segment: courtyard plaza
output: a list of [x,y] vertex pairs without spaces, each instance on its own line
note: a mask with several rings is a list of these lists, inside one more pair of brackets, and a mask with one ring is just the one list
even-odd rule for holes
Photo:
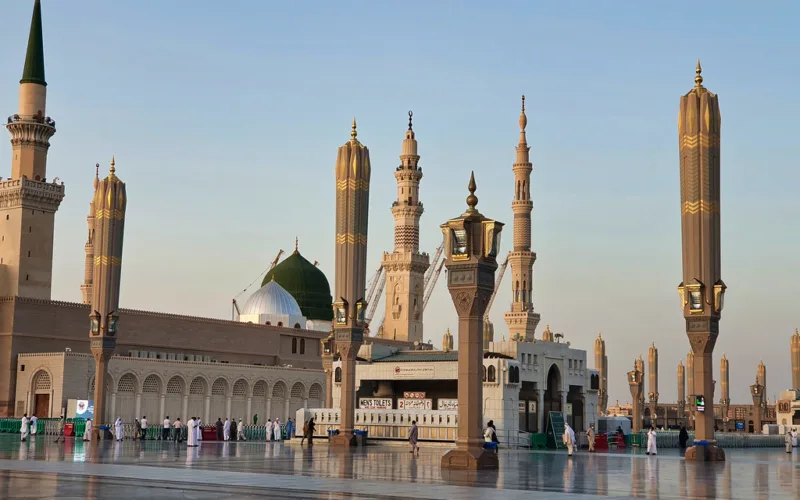
[[577,453],[571,460],[561,451],[500,450],[500,471],[465,472],[440,469],[440,459],[448,445],[423,443],[419,456],[412,456],[402,443],[372,445],[350,451],[329,448],[325,440],[318,440],[313,447],[299,445],[299,439],[286,442],[202,442],[198,448],[187,448],[185,443],[154,441],[97,441],[89,444],[73,438],[55,444],[51,436],[40,436],[22,444],[17,436],[0,436],[0,499],[88,498],[173,499],[295,498],[355,499],[507,499],[556,498],[573,499],[606,496],[612,498],[727,498],[758,499],[795,498],[795,491],[800,485],[799,453],[787,454],[776,448],[727,450],[728,462],[713,464],[685,462],[676,449],[666,449],[656,456],[647,456],[639,451],[632,453]]

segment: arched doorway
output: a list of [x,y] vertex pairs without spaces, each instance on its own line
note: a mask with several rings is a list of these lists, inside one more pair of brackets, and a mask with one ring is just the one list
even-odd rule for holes
[[560,372],[557,366],[553,363],[548,372],[546,389],[544,394],[543,409],[543,415],[546,420],[551,412],[562,412],[561,390],[561,377]]
[[39,370],[34,376],[32,380],[33,408],[29,413],[39,418],[50,418],[52,384],[49,373],[43,370]]

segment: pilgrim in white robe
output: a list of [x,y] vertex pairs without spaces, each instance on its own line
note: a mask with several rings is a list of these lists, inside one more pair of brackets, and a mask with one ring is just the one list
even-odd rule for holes
[[281,428],[279,419],[276,418],[275,422],[273,423],[274,435],[274,440],[276,441],[280,441],[282,437],[281,434]]
[[575,444],[575,435],[573,429],[566,423],[563,437],[563,441],[566,446],[568,451],[568,456],[572,456]]
[[21,441],[25,441],[28,436],[29,432],[29,421],[27,417],[23,417],[21,420],[21,426],[20,431],[21,437]]
[[92,421],[91,419],[87,419],[83,436],[83,441],[90,441],[92,440],[92,436],[93,428]]
[[118,441],[122,441],[123,439],[123,425],[122,420],[123,419],[119,418],[115,421],[115,428],[116,440]]
[[30,417],[30,434],[34,437],[37,433],[38,422],[38,418],[34,415]]
[[199,441],[198,442],[202,440],[202,420],[198,418],[197,420],[196,427],[196,441]]
[[231,427],[230,422],[227,418],[226,420],[223,429],[224,441],[229,441],[230,439],[230,431]]
[[187,423],[187,446],[192,447],[197,446],[197,433],[196,435],[197,422],[192,417]]
[[656,431],[652,428],[647,435],[647,455],[657,455],[656,436]]
[[266,440],[268,442],[272,441],[274,431],[272,421],[268,419],[268,420],[265,426]]

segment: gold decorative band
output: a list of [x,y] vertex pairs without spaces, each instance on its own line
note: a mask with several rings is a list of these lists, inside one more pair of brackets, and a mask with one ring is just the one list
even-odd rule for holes
[[125,213],[121,210],[105,209],[98,209],[95,214],[95,218],[98,219],[124,220]]
[[709,147],[713,146],[718,147],[720,146],[720,137],[717,135],[710,136],[706,133],[700,133],[692,136],[684,135],[681,141],[681,148],[695,149],[698,145],[701,147]]
[[362,179],[348,179],[344,180],[337,180],[337,190],[343,191],[348,189],[358,191],[358,190],[369,191],[369,181]]
[[682,209],[682,214],[687,214],[691,215],[699,213],[716,214],[720,214],[720,206],[719,202],[709,202],[704,200],[700,200],[695,202],[684,202]]
[[121,263],[121,259],[117,257],[99,256],[95,256],[95,265],[104,265],[119,266]]
[[336,244],[356,244],[367,245],[367,236],[365,235],[355,234],[350,233],[346,234],[336,234]]

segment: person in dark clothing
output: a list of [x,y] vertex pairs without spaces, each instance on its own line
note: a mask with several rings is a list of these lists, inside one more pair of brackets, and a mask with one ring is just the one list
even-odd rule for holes
[[685,449],[689,438],[688,433],[685,426],[681,426],[681,429],[679,433],[679,446],[681,449]]
[[235,441],[237,440],[237,425],[236,420],[232,418],[231,421],[231,431],[230,440]]
[[216,428],[217,440],[219,441],[223,441],[223,424],[220,417],[218,420],[216,423]]
[[311,418],[308,423],[308,438],[309,446],[313,446],[313,440],[315,429],[315,423],[313,418]]

